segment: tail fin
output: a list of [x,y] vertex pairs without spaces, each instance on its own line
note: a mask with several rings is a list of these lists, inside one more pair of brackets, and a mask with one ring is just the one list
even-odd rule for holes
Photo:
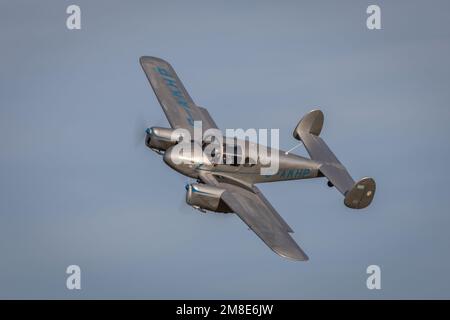
[[375,181],[371,178],[366,177],[360,180],[347,192],[346,191],[344,202],[347,207],[358,209],[365,208],[370,204],[373,199],[375,193],[376,187]]
[[347,207],[358,209],[367,207],[373,199],[376,187],[375,182],[372,178],[364,178],[355,183],[355,182],[346,169],[340,162],[326,144],[319,136],[323,126],[324,118],[322,111],[318,110],[313,110],[302,118],[295,129],[293,135],[295,139],[302,141],[312,159],[322,163],[319,169],[324,176],[345,196],[344,203]]

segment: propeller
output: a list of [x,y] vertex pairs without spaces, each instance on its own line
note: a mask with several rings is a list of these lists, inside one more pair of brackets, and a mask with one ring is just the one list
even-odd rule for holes
[[147,126],[145,122],[143,117],[138,117],[135,122],[134,131],[135,142],[135,146],[136,148],[142,146],[143,143],[146,136],[146,130]]
[[188,190],[190,184],[194,183],[191,178],[189,178],[180,175],[176,175],[182,178],[183,178],[184,185],[185,191],[183,194],[183,197],[180,198],[181,200],[179,204],[178,211],[180,212],[187,213],[190,208],[191,207],[187,204],[185,199],[186,193]]

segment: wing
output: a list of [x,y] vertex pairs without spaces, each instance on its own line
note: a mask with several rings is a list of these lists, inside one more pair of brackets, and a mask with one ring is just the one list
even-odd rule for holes
[[309,260],[307,256],[289,234],[292,230],[282,218],[275,210],[256,187],[253,187],[253,192],[234,184],[224,183],[219,183],[212,174],[201,173],[200,177],[203,182],[209,184],[222,188],[226,190],[222,195],[222,199],[248,226],[252,230],[257,234],[260,239],[276,253],[281,256],[294,260],[304,261]]
[[172,128],[183,128],[189,130],[193,136],[194,121],[202,121],[202,127],[203,131],[212,128],[218,128],[212,119],[207,110],[196,105],[195,104],[182,83],[169,63],[161,59],[154,57],[149,57],[145,56],[140,58],[140,63]]

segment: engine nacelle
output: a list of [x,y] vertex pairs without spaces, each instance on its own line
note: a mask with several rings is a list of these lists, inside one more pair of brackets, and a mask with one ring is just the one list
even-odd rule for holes
[[174,129],[169,128],[157,127],[151,127],[146,130],[146,136],[145,143],[149,148],[158,152],[164,151],[181,141],[182,137],[181,135],[173,135]]
[[226,190],[215,187],[203,184],[190,184],[185,186],[187,190],[186,197],[186,203],[193,207],[197,209],[210,210],[208,211],[227,213],[231,213],[232,211],[221,198],[221,196]]

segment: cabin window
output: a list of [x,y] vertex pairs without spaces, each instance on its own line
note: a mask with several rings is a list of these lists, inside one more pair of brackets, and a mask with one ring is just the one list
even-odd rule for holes
[[232,153],[226,153],[230,151],[231,150],[227,150],[227,146],[228,145],[224,144],[224,149],[223,158],[224,164],[230,165],[233,166],[238,166],[241,164],[242,154],[242,148],[236,144],[235,143],[232,149]]
[[246,157],[244,161],[244,167],[251,167],[255,165],[255,163],[251,161],[250,157]]

